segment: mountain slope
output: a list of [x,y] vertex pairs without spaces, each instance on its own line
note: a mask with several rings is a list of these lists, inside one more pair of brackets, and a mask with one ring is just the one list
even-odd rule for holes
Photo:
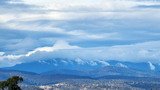
[[87,76],[70,75],[60,74],[49,75],[39,74],[28,72],[13,70],[0,69],[0,81],[3,80],[5,80],[12,76],[19,76],[23,77],[24,81],[23,80],[23,84],[32,85],[43,85],[52,84],[67,80],[68,79],[93,79]]
[[65,59],[57,58],[55,59],[49,60],[45,60],[37,61],[26,63],[18,64],[12,67],[7,67],[7,69],[17,70],[26,71],[30,72],[41,73],[53,70],[60,69],[76,70],[92,70],[94,69],[103,67],[108,65],[108,63],[104,61],[87,61],[79,59],[75,59],[73,60]]
[[96,77],[97,76],[114,75],[132,76],[146,76],[153,77],[151,76],[158,77],[156,76],[160,75],[160,65],[158,64],[154,64],[150,62],[142,62],[138,63],[130,62],[125,62],[112,60],[108,61],[103,61],[99,60],[95,61],[90,60],[83,60],[79,58],[73,60],[67,59],[55,58],[57,59],[49,60],[37,61],[26,63],[19,64],[12,67],[8,67],[5,69],[15,70],[26,71],[28,72],[41,73],[45,75],[47,74],[50,75],[62,74],[69,75],[73,75],[88,76],[92,76]]

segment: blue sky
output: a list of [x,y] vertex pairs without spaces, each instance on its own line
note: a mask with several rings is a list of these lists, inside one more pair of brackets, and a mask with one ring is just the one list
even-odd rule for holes
[[[147,61],[156,62],[160,63],[160,4],[160,0],[93,0],[41,0],[0,0],[0,67],[14,65],[18,63],[27,62],[28,57],[31,61],[35,60],[39,60],[48,57],[52,58],[59,57],[59,54],[63,54],[63,57],[80,57],[87,58],[92,60],[93,58],[107,60],[114,59],[118,60],[131,61]],[[45,53],[44,57],[38,58],[34,58],[40,55]],[[70,52],[70,53],[66,53],[66,49]],[[76,54],[71,53],[76,50]],[[59,49],[64,51],[60,53]]]

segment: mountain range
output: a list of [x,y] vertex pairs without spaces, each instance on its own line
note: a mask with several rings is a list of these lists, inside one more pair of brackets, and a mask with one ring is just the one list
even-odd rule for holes
[[46,85],[50,85],[62,82],[73,80],[83,80],[96,81],[109,79],[110,80],[114,79],[115,80],[121,79],[122,80],[134,80],[132,81],[138,80],[143,81],[148,80],[147,82],[151,80],[153,81],[158,80],[160,79],[160,65],[149,62],[126,62],[113,60],[103,61],[99,60],[95,61],[86,61],[79,58],[71,60],[72,59],[67,59],[55,58],[57,59],[48,60],[44,60],[31,62],[19,64],[15,65],[16,66],[1,68],[0,71],[0,80],[5,80],[10,77],[13,76],[17,75],[23,77],[24,79],[23,85]]
[[31,62],[19,64],[15,65],[15,66],[3,68],[3,69],[12,70],[17,70],[22,71],[29,72],[46,75],[54,75],[58,74],[73,75],[84,76],[97,77],[109,75],[119,75],[126,76],[151,77],[159,77],[160,73],[160,65],[158,64],[154,64],[150,62],[131,62],[127,62],[112,60],[103,61],[101,60],[94,61],[92,60],[83,60],[79,58],[73,59],[74,60],[69,59],[55,58],[56,59],[48,60],[44,60]]

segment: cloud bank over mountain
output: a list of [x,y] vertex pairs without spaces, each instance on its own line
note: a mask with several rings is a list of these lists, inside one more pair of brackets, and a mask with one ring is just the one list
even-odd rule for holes
[[[77,1],[69,0],[1,0],[0,3],[0,58],[0,67],[13,65],[18,63],[37,60],[48,58],[60,57],[69,58],[79,57],[98,60],[99,59],[105,59],[127,60],[135,62],[148,61],[155,62],[159,62],[160,42],[160,7],[160,0],[100,0],[96,1],[90,0],[75,0]],[[57,41],[64,41],[64,43],[56,44]]]
[[0,53],[0,56],[1,66],[12,66],[21,63],[36,61],[45,60],[51,60],[57,58],[67,59],[71,59],[77,61],[77,58],[81,58],[81,60],[88,61],[99,61],[116,60],[134,62],[147,62],[160,63],[160,59],[159,61],[160,55],[160,50],[157,50],[160,48],[159,41],[154,42],[138,43],[140,44],[130,45],[123,45],[106,47],[88,48],[84,48],[76,46],[72,46],[67,43],[69,42],[61,41],[57,41],[53,46],[49,47],[44,47],[36,48],[36,49],[25,54],[19,55],[5,55],[4,51]]

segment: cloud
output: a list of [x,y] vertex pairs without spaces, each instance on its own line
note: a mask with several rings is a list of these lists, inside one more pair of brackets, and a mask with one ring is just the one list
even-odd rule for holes
[[33,13],[37,13],[38,10],[38,12],[42,11],[38,8],[41,8],[33,5],[23,4],[25,3],[21,0],[1,0],[0,3],[0,8],[1,12],[0,13],[3,14],[3,13],[10,14],[15,14],[19,12],[20,13],[27,13],[32,12]]
[[[102,63],[107,65],[107,63],[103,63],[103,61],[112,60],[116,60],[134,62],[148,62],[158,63],[160,62],[159,57],[160,59],[160,52],[159,48],[160,41],[149,42],[139,43],[131,45],[123,45],[107,47],[88,48],[83,48],[76,46],[69,45],[67,42],[63,41],[58,41],[51,47],[41,47],[29,52],[25,54],[19,55],[5,55],[3,52],[1,55],[1,63],[4,63],[4,65],[0,67],[7,66],[11,66],[19,63],[36,61],[43,60],[51,60],[55,58],[69,59],[78,61],[80,63],[90,61],[102,61]],[[79,58],[81,59],[76,59]]]
[[0,56],[3,56],[5,53],[4,52],[0,52]]
[[[5,55],[5,54],[4,52],[0,52],[0,60],[2,65],[0,65],[0,67],[2,67],[6,65],[7,66],[12,66],[16,64],[24,62],[29,62],[22,59],[24,59],[29,57],[29,58],[33,56],[31,55],[34,55],[38,53],[38,54],[41,53],[48,53],[52,52],[52,53],[54,52],[62,49],[63,50],[73,49],[77,49],[81,48],[77,46],[72,46],[68,44],[68,42],[61,40],[57,41],[52,47],[44,47],[36,48],[35,50],[31,51],[29,51],[29,52],[25,54],[15,55]],[[31,62],[33,60],[32,58]]]
[[[155,1],[151,0],[114,0],[100,0],[96,1],[88,0],[75,0],[77,1],[69,0],[17,0],[1,0],[0,3],[0,51],[5,53],[1,53],[1,61],[6,65],[13,65],[17,63],[26,62],[27,59],[32,61],[42,59],[48,58],[63,57],[77,57],[88,58],[89,60],[93,58],[108,59],[128,60],[135,61],[149,61],[154,62],[158,61],[159,49],[160,31],[160,25],[159,27],[160,19],[160,9],[158,9],[160,3],[159,0]],[[55,49],[55,45],[52,45],[58,40],[62,40],[70,42],[70,45],[64,42],[57,46],[58,50]],[[79,49],[71,46],[72,45],[82,47]],[[69,50],[65,50],[65,48],[72,48]],[[63,48],[59,50],[61,46]],[[64,47],[60,45],[64,45]]]
[[4,46],[7,47],[8,50],[15,51],[11,54],[17,54],[20,53],[18,54],[22,53],[20,54],[27,52],[27,51],[37,47],[38,46],[38,42],[36,40],[29,38],[25,38],[23,39],[18,41],[14,44],[9,44]]
[[46,47],[38,48],[33,51],[27,53],[25,56],[29,56],[38,52],[53,52],[57,50],[64,49],[77,49],[80,47],[76,46],[71,46],[67,43],[69,42],[61,41],[57,41],[54,45],[53,47]]
[[139,5],[138,8],[142,8],[147,9],[147,8],[156,9],[160,9],[160,5]]
[[[152,42],[147,42],[141,43],[130,45],[123,45],[107,47],[88,48],[71,49],[67,50],[59,50],[53,53],[53,52],[48,53],[42,57],[37,60],[47,58],[49,59],[56,58],[69,58],[73,59],[79,57],[82,59],[87,60],[119,60],[128,61],[137,62],[150,61],[156,63],[154,62],[159,62],[159,58],[160,50],[158,49],[159,47],[160,42],[159,41],[156,41]],[[41,54],[43,55],[43,53],[38,53]],[[36,55],[39,56],[41,55]]]
[[46,32],[48,31],[43,32],[39,31],[40,32],[34,31],[23,31],[11,29],[5,29],[1,28],[0,31],[1,32],[0,35],[0,43],[1,45],[0,50],[6,53],[7,54],[20,54],[25,53],[38,47],[50,46],[54,44],[55,41],[57,41],[57,39],[61,39],[65,40],[69,38],[71,36],[63,34],[59,34],[55,32]]

